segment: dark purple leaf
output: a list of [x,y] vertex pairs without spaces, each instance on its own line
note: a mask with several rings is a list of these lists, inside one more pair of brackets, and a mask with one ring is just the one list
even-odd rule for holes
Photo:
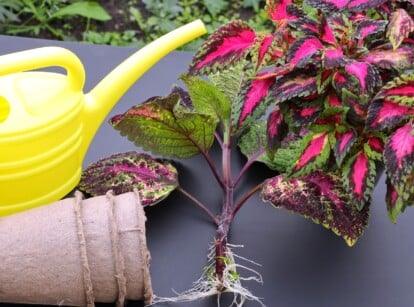
[[289,179],[285,179],[283,175],[269,179],[264,182],[261,195],[265,202],[269,202],[274,206],[278,208],[284,208],[290,211],[301,215],[331,230],[336,234],[344,238],[349,246],[354,245],[367,226],[369,214],[368,213],[368,206],[366,206],[359,212],[341,185],[341,179],[335,175],[328,173],[323,173],[318,171],[304,177]]
[[247,52],[253,45],[256,39],[256,33],[246,23],[239,21],[235,21],[221,27],[214,32],[208,39],[198,50],[194,56],[189,68],[189,74],[204,74],[225,68],[234,63],[239,61],[244,58]]
[[143,206],[152,205],[157,203],[169,195],[178,185],[178,175],[176,170],[172,164],[164,160],[155,159],[144,153],[128,152],[116,154],[93,163],[84,170],[79,187],[93,196],[104,195],[107,191],[112,190],[116,195],[132,191],[134,189],[138,190]]
[[409,175],[413,176],[414,156],[414,128],[413,124],[409,122],[395,131],[386,141],[384,152],[384,160],[388,178],[390,178],[392,185],[400,192]]

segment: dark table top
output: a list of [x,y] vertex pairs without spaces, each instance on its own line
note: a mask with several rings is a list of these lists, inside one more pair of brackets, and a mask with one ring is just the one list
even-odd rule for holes
[[[240,255],[256,262],[262,266],[251,266],[263,276],[263,284],[245,282],[246,286],[268,306],[289,307],[378,307],[407,307],[414,306],[414,292],[412,287],[414,278],[414,252],[413,227],[414,210],[410,209],[399,217],[396,226],[389,221],[385,205],[385,188],[383,177],[375,190],[369,226],[355,247],[349,248],[342,239],[310,221],[263,203],[257,195],[253,196],[239,212],[234,221],[230,235],[230,243],[244,246],[234,250]],[[164,297],[175,296],[174,291],[185,291],[198,279],[206,263],[206,255],[215,232],[215,227],[203,212],[178,192],[174,192],[169,198],[156,206],[147,209],[147,240],[152,257],[151,268],[152,281],[155,294]],[[63,46],[75,52],[84,64],[86,72],[86,93],[113,68],[135,50],[131,48],[90,45],[86,44],[0,36],[0,54],[47,45]],[[185,71],[192,54],[184,52],[173,52],[155,66],[136,83],[113,109],[110,116],[124,112],[133,105],[155,95],[166,95],[180,74]],[[221,201],[221,192],[202,157],[195,157],[175,164],[179,170],[181,185],[196,195],[215,212],[219,212]],[[105,120],[93,141],[85,159],[84,166],[112,153],[135,150],[134,145],[114,131]],[[263,178],[272,175],[262,166],[257,164],[249,171],[247,180],[243,181],[236,195],[240,196]],[[162,304],[156,306],[185,306],[206,307],[215,305],[215,298],[195,302]],[[232,165],[235,172],[243,165],[244,158],[236,154]],[[229,305],[229,297],[223,297],[222,306]],[[144,306],[139,302],[129,302],[127,306]],[[245,307],[260,306],[254,302],[246,302]],[[212,151],[213,158],[219,160],[218,151]],[[1,307],[10,306],[1,303]]]

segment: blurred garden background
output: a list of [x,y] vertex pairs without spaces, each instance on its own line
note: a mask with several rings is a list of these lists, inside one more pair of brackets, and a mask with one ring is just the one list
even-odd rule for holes
[[[103,44],[119,46],[131,46],[140,47],[160,36],[182,25],[199,18],[205,23],[209,34],[221,25],[235,19],[244,20],[257,30],[263,29],[268,21],[264,10],[265,0],[120,0],[84,1],[76,0],[0,0],[0,34],[72,41],[79,41],[97,44]],[[186,50],[194,51],[201,43],[201,38],[185,46]]]

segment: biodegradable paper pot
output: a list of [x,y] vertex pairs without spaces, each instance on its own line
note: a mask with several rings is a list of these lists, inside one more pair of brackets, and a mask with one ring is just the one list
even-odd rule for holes
[[110,193],[106,195],[83,200],[81,193],[77,192],[74,197],[9,216],[0,219],[0,302],[58,305],[93,306],[95,302],[109,303],[117,301],[117,305],[122,305],[126,299],[144,301],[149,304],[153,296],[149,272],[149,264],[150,256],[146,245],[145,228],[146,218],[137,193],[133,192],[115,196]]

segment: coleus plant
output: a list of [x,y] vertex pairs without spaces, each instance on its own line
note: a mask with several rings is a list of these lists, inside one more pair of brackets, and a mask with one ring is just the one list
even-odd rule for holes
[[[136,152],[114,155],[91,165],[84,172],[80,187],[92,194],[100,194],[111,188],[118,194],[137,187],[146,206],[157,203],[175,189],[181,191],[208,214],[217,227],[211,258],[213,264],[194,291],[184,292],[179,299],[184,300],[230,291],[238,297],[234,304],[241,306],[245,299],[258,299],[242,286],[227,238],[233,218],[249,197],[259,190],[265,202],[301,215],[331,230],[352,246],[362,234],[367,225],[372,194],[376,182],[385,168],[387,191],[385,200],[390,219],[395,222],[399,213],[414,202],[414,0],[389,0],[303,0],[268,0],[265,9],[274,26],[270,31],[257,32],[242,21],[234,21],[219,28],[196,52],[187,72],[180,77],[187,89],[176,86],[168,96],[152,98],[111,119],[110,124],[138,146],[157,155],[175,159],[203,155],[224,193],[222,211],[218,216],[179,185],[177,171],[170,162]],[[262,162],[275,172],[275,176],[257,184],[239,201],[235,203],[234,192],[241,178],[254,162]],[[232,146],[237,146],[248,159],[239,174],[233,178],[230,169]],[[222,167],[217,167],[208,152],[216,140],[222,151]]]

